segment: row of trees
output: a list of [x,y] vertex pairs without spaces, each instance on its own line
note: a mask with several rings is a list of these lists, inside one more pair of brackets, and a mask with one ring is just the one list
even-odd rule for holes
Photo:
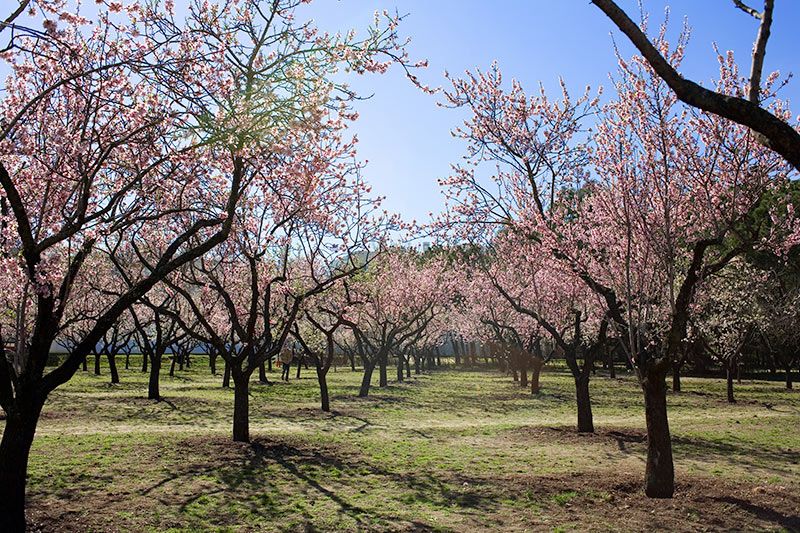
[[[23,530],[27,462],[38,420],[49,393],[69,380],[91,356],[108,358],[114,374],[116,358],[135,341],[150,372],[149,396],[156,400],[163,357],[169,350],[176,365],[185,363],[193,343],[205,345],[213,366],[220,357],[234,390],[232,433],[235,441],[249,441],[249,388],[252,376],[290,347],[315,365],[324,410],[330,406],[326,377],[338,347],[358,357],[365,371],[360,396],[367,396],[375,369],[384,385],[394,356],[398,381],[430,359],[444,337],[462,336],[458,355],[470,363],[483,350],[539,389],[538,371],[550,357],[564,357],[575,380],[579,431],[593,431],[589,383],[594,362],[621,353],[639,375],[649,436],[645,492],[652,497],[671,497],[674,481],[665,380],[698,344],[733,370],[743,346],[759,335],[771,352],[797,358],[797,276],[788,266],[800,237],[791,150],[768,139],[786,129],[758,128],[681,104],[652,50],[674,71],[683,56],[685,36],[671,48],[661,32],[642,58],[620,59],[612,96],[604,105],[587,91],[575,99],[563,84],[561,96],[528,95],[516,81],[505,85],[498,67],[452,79],[445,104],[466,109],[471,117],[454,133],[468,145],[465,160],[443,184],[450,206],[435,226],[444,248],[423,254],[387,247],[388,235],[408,227],[383,211],[364,180],[346,125],[356,117],[348,103],[356,96],[336,75],[341,70],[381,73],[395,63],[417,82],[398,33],[399,18],[380,13],[365,35],[328,35],[293,19],[300,0],[190,2],[185,16],[176,16],[171,2],[100,2],[94,25],[58,0],[23,1],[0,26],[8,45],[1,56],[11,72],[0,107],[0,405],[7,416],[0,446],[0,515],[10,530]],[[732,55],[724,55],[714,93],[733,102],[747,93],[750,103],[784,125],[793,117],[776,95],[778,76],[762,78],[756,55],[750,80],[741,79]],[[68,346],[69,355],[53,367],[46,366],[55,341]],[[752,306],[735,298],[747,287]]]
[[[613,76],[614,94],[603,104],[587,90],[575,99],[562,82],[560,95],[554,99],[542,89],[530,95],[514,80],[506,84],[498,67],[452,79],[446,104],[468,110],[470,118],[453,133],[467,144],[465,159],[443,183],[450,205],[439,226],[455,242],[467,242],[467,265],[473,266],[478,294],[494,289],[500,298],[478,297],[477,319],[500,337],[511,337],[539,358],[536,340],[543,334],[563,354],[575,379],[579,431],[593,431],[588,383],[593,361],[618,346],[637,373],[643,391],[648,435],[646,495],[671,498],[674,490],[674,471],[667,413],[666,376],[672,370],[678,373],[689,349],[697,343],[733,368],[744,343],[760,329],[761,339],[791,367],[798,355],[797,338],[785,325],[796,328],[797,273],[786,265],[796,262],[798,186],[791,178],[794,168],[757,130],[682,103],[648,53],[630,58],[619,57],[619,71]],[[751,106],[764,106],[763,112],[787,125],[794,118],[775,92],[780,85],[778,74],[747,80],[740,76],[732,54],[719,55],[720,71],[713,94],[740,100],[750,87]],[[673,47],[666,41],[663,25],[651,46],[672,71],[680,66],[688,36],[684,32]],[[746,286],[749,296],[759,304],[741,298]]]
[[[137,342],[151,366],[151,396],[158,398],[158,375],[165,350],[185,336],[206,343],[225,361],[235,388],[233,438],[247,440],[247,385],[250,375],[285,343],[301,313],[312,313],[309,301],[365,267],[395,221],[379,210],[380,199],[371,196],[346,127],[356,116],[348,104],[356,96],[337,73],[382,73],[393,63],[408,71],[424,64],[409,62],[397,29],[399,18],[383,12],[364,33],[327,34],[293,18],[301,0],[192,1],[177,15],[173,2],[101,1],[89,8],[61,0],[26,0],[2,16],[3,62],[9,74],[0,106],[0,347],[0,404],[6,416],[0,451],[0,517],[6,530],[24,530],[25,482],[28,458],[41,410],[50,392],[68,381],[102,342],[112,362],[115,348],[126,344],[114,334],[122,319],[136,322]],[[46,367],[52,343],[68,339],[69,355],[55,367]]]

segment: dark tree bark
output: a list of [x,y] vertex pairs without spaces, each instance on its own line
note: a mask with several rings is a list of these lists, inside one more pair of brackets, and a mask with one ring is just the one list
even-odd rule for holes
[[95,350],[94,353],[94,375],[101,375],[100,364],[101,355],[100,351]]
[[578,425],[578,433],[594,433],[593,419],[589,386],[589,377],[588,373],[584,373],[575,379],[577,407]]
[[212,375],[216,376],[216,363],[218,356],[218,355],[215,350],[214,350],[209,353],[209,365]]
[[150,361],[150,370],[148,388],[148,399],[159,401],[161,401],[159,385],[159,378],[162,361],[162,354],[159,353],[152,356],[152,361]]
[[672,392],[681,392],[681,365],[679,361],[673,361],[672,366]]
[[321,365],[317,365],[317,375],[320,393],[321,409],[325,412],[330,412],[330,403],[328,387],[327,382],[327,372]]
[[734,375],[736,371],[736,358],[731,356],[727,361],[726,370],[726,394],[728,403],[735,403],[734,390]]
[[25,510],[27,469],[30,450],[44,401],[28,393],[23,393],[17,396],[8,410],[2,438],[0,442],[0,519],[3,531],[16,532],[24,532],[26,528]]
[[397,365],[396,369],[397,379],[398,382],[403,382],[404,380],[403,357],[400,353],[397,356]]
[[223,377],[222,387],[225,388],[229,388],[230,386],[231,370],[230,364],[226,361],[225,361]]
[[363,398],[368,396],[371,384],[372,376],[375,367],[375,363],[370,361],[364,361],[364,372],[358,396]]
[[648,448],[645,479],[645,492],[648,497],[655,498],[672,498],[674,491],[674,472],[671,441],[667,413],[665,373],[656,370],[652,370],[646,373],[642,383],[645,399],[645,411],[648,439]]
[[233,378],[234,384],[234,402],[233,425],[233,440],[236,442],[250,442],[249,429],[249,375],[245,373],[236,372]]
[[259,383],[265,384],[269,384],[270,383],[267,377],[265,364],[261,364],[258,369],[259,373]]
[[386,354],[380,358],[379,363],[379,387],[383,388],[388,386],[388,373],[387,369],[388,365],[388,354]]
[[785,387],[788,391],[793,389],[793,385],[791,372],[791,368],[790,366],[785,368]]
[[111,383],[116,384],[120,383],[119,375],[116,363],[116,352],[112,351],[107,352],[107,357],[109,365],[111,376]]

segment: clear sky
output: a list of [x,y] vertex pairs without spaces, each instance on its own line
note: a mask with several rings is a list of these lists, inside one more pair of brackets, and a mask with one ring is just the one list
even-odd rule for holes
[[[409,49],[412,59],[427,58],[431,66],[419,74],[422,81],[432,86],[445,86],[444,71],[456,74],[477,67],[484,69],[497,59],[506,79],[516,78],[531,92],[541,79],[547,89],[554,88],[560,75],[576,95],[587,85],[609,87],[608,74],[616,69],[612,35],[626,56],[634,50],[603,14],[587,0],[317,0],[297,17],[310,17],[324,30],[363,28],[370,23],[375,10],[387,9],[408,15],[400,27],[401,33],[413,39]],[[381,76],[350,77],[351,85],[364,94],[374,94],[370,100],[356,104],[361,117],[352,129],[358,134],[360,158],[369,160],[366,173],[377,193],[387,196],[386,207],[407,217],[426,221],[428,212],[441,210],[443,203],[437,182],[464,153],[462,141],[452,138],[449,131],[465,118],[460,111],[436,107],[443,97],[426,95],[406,80],[400,68]],[[665,6],[670,5],[670,27],[672,36],[679,31],[686,16],[693,32],[681,72],[699,81],[710,83],[716,75],[718,66],[712,45],[715,41],[722,51],[734,49],[744,75],[749,71],[750,52],[757,29],[757,20],[734,8],[732,0],[642,0],[654,31],[664,18]],[[769,42],[765,72],[778,71],[800,75],[800,0],[777,0],[772,35]],[[800,113],[800,79],[794,79],[781,95],[793,102],[794,114]],[[634,20],[638,20],[637,0],[620,0],[620,4]],[[756,8],[763,0],[748,0]]]

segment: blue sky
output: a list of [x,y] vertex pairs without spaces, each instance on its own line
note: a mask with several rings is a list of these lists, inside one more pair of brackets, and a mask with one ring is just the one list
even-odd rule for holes
[[[587,85],[609,87],[608,74],[616,69],[611,33],[625,55],[634,53],[630,45],[597,8],[583,0],[318,0],[297,16],[313,18],[319,27],[328,30],[363,28],[370,23],[375,10],[387,9],[408,15],[399,29],[413,40],[409,48],[412,58],[428,58],[430,67],[419,74],[422,81],[432,86],[445,86],[444,71],[456,74],[477,67],[485,69],[496,59],[507,79],[518,78],[528,90],[534,90],[541,79],[547,89],[555,87],[560,75],[576,95]],[[441,210],[443,202],[437,183],[464,154],[464,145],[449,134],[465,117],[460,111],[438,107],[441,96],[427,96],[408,82],[399,68],[381,76],[350,77],[351,85],[363,94],[373,94],[372,99],[356,104],[361,117],[352,130],[358,134],[360,158],[370,161],[365,172],[377,193],[388,196],[384,206],[411,219],[426,220],[428,212]],[[711,82],[718,68],[712,45],[715,41],[721,50],[734,50],[744,73],[748,72],[751,47],[758,26],[755,20],[733,7],[731,0],[642,0],[654,30],[663,19],[665,8],[669,4],[671,35],[678,33],[686,16],[693,32],[681,72],[699,81]],[[778,0],[765,70],[800,74],[800,36],[800,0]],[[792,101],[795,114],[800,111],[800,79],[794,79],[781,95]],[[637,1],[623,0],[618,3],[638,21]],[[755,8],[762,0],[750,0]]]

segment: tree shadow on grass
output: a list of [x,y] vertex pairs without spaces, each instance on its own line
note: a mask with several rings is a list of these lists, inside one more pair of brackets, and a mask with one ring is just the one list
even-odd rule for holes
[[[159,481],[141,490],[140,494],[158,499],[163,503],[178,506],[182,514],[194,503],[217,506],[213,513],[217,521],[234,524],[243,518],[242,511],[261,520],[268,520],[300,514],[309,528],[316,519],[322,518],[315,510],[321,507],[333,508],[340,519],[346,518],[360,529],[368,529],[376,524],[389,523],[408,530],[421,531],[438,530],[437,526],[419,520],[409,513],[395,512],[405,505],[420,504],[436,509],[457,507],[479,518],[495,508],[494,500],[482,492],[480,480],[461,478],[443,479],[430,473],[394,472],[357,458],[347,458],[330,450],[299,446],[292,443],[256,440],[249,446],[218,440],[202,443],[209,460],[202,464],[197,463],[180,466]],[[192,487],[192,480],[201,475],[206,481]],[[218,498],[216,502],[206,501],[205,496]],[[160,498],[162,494],[173,495],[166,501]],[[217,480],[209,485],[209,478]]]
[[725,442],[693,437],[673,436],[672,440],[675,447],[675,454],[678,459],[688,459],[707,462],[728,464],[734,467],[748,467],[761,469],[777,474],[786,475],[789,471],[784,467],[788,464],[798,464],[800,460],[800,451],[779,450],[774,447],[757,446],[745,441]]

